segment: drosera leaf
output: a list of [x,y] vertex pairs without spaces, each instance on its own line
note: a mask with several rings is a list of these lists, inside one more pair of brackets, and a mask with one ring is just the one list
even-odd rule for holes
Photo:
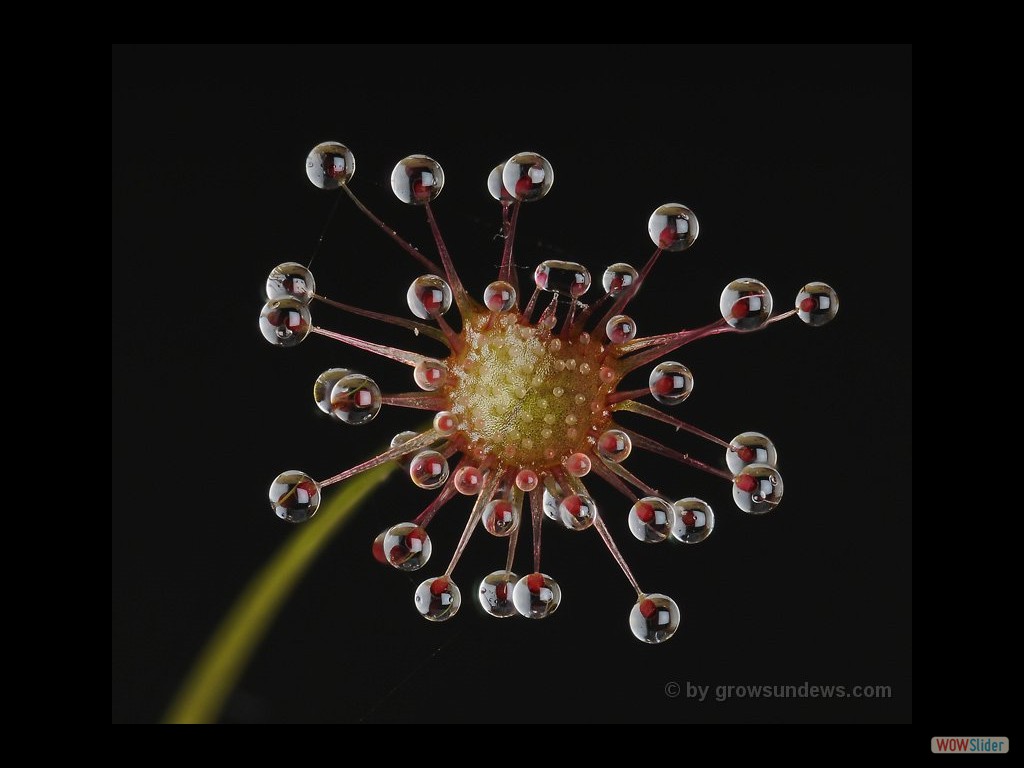
[[312,563],[332,537],[359,507],[398,465],[391,461],[348,479],[321,508],[314,521],[297,528],[261,570],[257,572],[232,606],[200,653],[163,718],[165,724],[196,724],[216,722],[225,703],[280,609]]

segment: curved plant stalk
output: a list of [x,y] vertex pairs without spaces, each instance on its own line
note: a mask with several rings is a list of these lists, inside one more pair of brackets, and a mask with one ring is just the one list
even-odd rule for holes
[[396,466],[395,462],[388,462],[348,480],[329,502],[325,503],[311,524],[299,527],[295,532],[248,584],[203,649],[164,717],[164,723],[211,723],[216,721],[223,705],[285,600],[330,538],[378,485],[382,483]]

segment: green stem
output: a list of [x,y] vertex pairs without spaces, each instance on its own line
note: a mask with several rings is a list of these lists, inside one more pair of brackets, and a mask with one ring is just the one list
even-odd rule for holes
[[207,643],[189,673],[164,717],[164,723],[211,723],[216,721],[221,709],[283,603],[321,550],[359,505],[395,469],[395,462],[388,462],[347,481],[309,524],[304,525],[295,532],[249,583]]

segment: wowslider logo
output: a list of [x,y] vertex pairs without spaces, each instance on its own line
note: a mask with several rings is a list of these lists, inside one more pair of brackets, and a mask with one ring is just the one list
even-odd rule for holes
[[970,754],[1003,754],[1009,751],[1008,737],[932,737],[931,742],[931,753]]

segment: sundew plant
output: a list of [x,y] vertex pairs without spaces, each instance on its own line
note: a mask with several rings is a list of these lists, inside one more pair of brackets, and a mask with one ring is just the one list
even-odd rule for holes
[[[646,225],[655,250],[640,267],[614,262],[601,273],[599,296],[589,301],[593,278],[586,265],[560,260],[542,261],[533,271],[533,285],[520,286],[515,258],[515,230],[524,205],[539,201],[551,191],[555,173],[546,157],[521,151],[491,171],[486,185],[501,209],[501,252],[498,273],[477,298],[463,285],[432,208],[446,182],[441,165],[426,155],[411,155],[396,163],[390,186],[401,202],[422,208],[435,243],[439,264],[413,246],[372,213],[350,189],[356,167],[352,151],[338,142],[324,142],[310,151],[305,168],[317,188],[345,196],[424,269],[407,288],[411,320],[342,303],[318,294],[310,268],[290,261],[271,270],[259,323],[265,339],[277,347],[294,347],[312,334],[364,350],[411,368],[414,390],[385,394],[369,375],[343,366],[322,372],[313,385],[313,399],[326,416],[352,429],[371,422],[384,405],[421,410],[430,414],[430,428],[396,434],[388,450],[319,481],[305,471],[283,471],[270,485],[269,502],[280,519],[303,524],[317,513],[324,489],[389,462],[399,462],[416,486],[437,492],[419,515],[391,523],[372,543],[378,561],[405,572],[428,568],[411,601],[422,617],[435,622],[451,619],[467,597],[454,578],[460,558],[477,529],[508,541],[507,557],[494,572],[474,576],[475,597],[489,616],[542,619],[555,613],[564,598],[558,581],[542,567],[542,534],[546,525],[597,533],[637,594],[627,617],[631,631],[643,643],[660,643],[674,636],[680,624],[680,609],[672,597],[642,588],[613,539],[627,532],[642,542],[697,545],[713,532],[716,517],[709,502],[692,496],[669,497],[629,470],[631,452],[648,451],[721,479],[739,510],[755,516],[773,511],[784,491],[775,444],[758,431],[723,439],[663,411],[689,399],[695,380],[684,362],[666,358],[692,342],[721,334],[754,332],[793,316],[813,327],[834,319],[839,301],[831,286],[813,281],[799,288],[788,310],[776,314],[772,295],[762,281],[744,276],[729,283],[720,294],[720,316],[704,326],[640,336],[629,309],[664,253],[688,250],[698,241],[699,223],[693,211],[679,203],[658,204]],[[433,353],[382,345],[314,324],[310,309],[314,304],[410,329]],[[620,413],[630,413],[690,433],[724,454],[724,464],[706,462],[618,422]],[[466,525],[445,567],[437,566],[429,526],[436,513],[461,495],[471,501]],[[626,499],[620,505],[595,501],[592,480],[600,480]],[[646,387],[619,388],[628,373],[650,369]],[[522,530],[531,536],[525,569],[515,563]]]

